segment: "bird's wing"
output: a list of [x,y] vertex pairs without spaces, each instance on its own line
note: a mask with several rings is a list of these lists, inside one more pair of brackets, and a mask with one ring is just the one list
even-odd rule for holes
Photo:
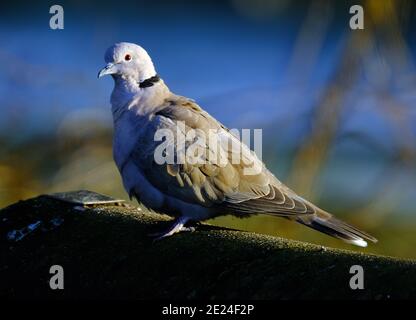
[[[263,213],[290,217],[313,214],[316,207],[301,198],[275,178],[265,167],[252,151],[227,129],[191,100],[177,96],[172,96],[149,123],[148,134],[141,136],[130,157],[141,170],[146,179],[161,191],[168,195],[175,197],[183,201],[208,207],[218,206],[227,212],[237,215],[246,215]],[[164,156],[179,154],[179,158],[175,158],[176,163],[161,163],[155,160],[155,150],[162,144],[178,147],[175,151],[165,147]],[[157,129],[166,129],[172,131],[172,136],[162,141],[155,141],[154,135]],[[175,142],[179,135],[189,133],[192,128],[194,135],[180,147]],[[199,154],[198,161],[187,157],[193,154]]]

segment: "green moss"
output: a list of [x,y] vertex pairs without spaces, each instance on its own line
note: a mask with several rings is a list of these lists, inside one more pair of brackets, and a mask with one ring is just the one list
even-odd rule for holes
[[[224,299],[236,298],[245,299],[307,299],[311,298],[334,299],[367,299],[416,298],[416,264],[410,261],[327,248],[315,245],[268,236],[202,225],[193,233],[185,233],[154,243],[147,234],[168,227],[168,217],[130,207],[100,207],[80,211],[65,203],[43,196],[18,203],[0,211],[0,255],[2,263],[0,267],[0,296],[60,298],[127,298]],[[55,291],[49,289],[49,267],[55,264],[62,265],[65,271],[65,290]],[[365,271],[365,290],[354,290],[349,289],[349,268],[355,264],[362,265]],[[21,228],[35,221],[42,221],[43,230],[39,228],[19,242],[6,241],[8,231]],[[63,224],[53,229],[47,222],[58,216],[63,219]]]

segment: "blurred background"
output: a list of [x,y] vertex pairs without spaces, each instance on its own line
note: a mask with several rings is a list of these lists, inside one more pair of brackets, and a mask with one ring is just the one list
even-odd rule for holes
[[[148,50],[161,76],[174,92],[193,98],[204,108],[230,128],[263,128],[263,160],[276,175],[298,193],[329,211],[376,236],[380,241],[364,251],[416,259],[416,85],[415,60],[416,2],[409,0],[328,1],[250,0],[204,1],[118,1],[95,2],[59,1],[65,12],[65,30],[49,29],[49,8],[56,2],[17,3],[0,4],[0,145],[0,207],[43,193],[81,189],[88,189],[127,199],[111,152],[112,122],[109,99],[113,84],[111,77],[97,80],[97,71],[104,66],[103,53],[114,42],[126,41],[138,43]],[[271,217],[254,217],[247,219],[225,217],[210,221],[215,224],[343,248],[354,248],[301,226]],[[349,29],[349,7],[361,3],[365,14],[365,30]]]

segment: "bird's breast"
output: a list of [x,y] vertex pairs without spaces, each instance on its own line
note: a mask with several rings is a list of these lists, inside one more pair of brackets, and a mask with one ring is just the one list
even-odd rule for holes
[[113,153],[114,159],[119,169],[121,168],[131,154],[142,134],[145,126],[145,121],[139,117],[135,116],[132,112],[128,110],[118,117],[118,119],[114,121],[113,146]]

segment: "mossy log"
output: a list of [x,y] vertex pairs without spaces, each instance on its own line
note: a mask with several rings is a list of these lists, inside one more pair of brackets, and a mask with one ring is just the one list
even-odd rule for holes
[[[148,234],[167,227],[169,218],[146,210],[127,206],[101,205],[91,208],[84,208],[45,196],[18,202],[0,211],[0,298],[58,298],[167,299],[365,299],[385,299],[416,298],[416,263],[392,258],[357,253],[268,236],[215,227],[203,224],[194,232],[180,234],[154,243]],[[61,265],[64,270],[64,290],[50,290],[49,281],[52,276],[49,272],[52,265]],[[361,265],[364,270],[364,289],[351,290],[350,285],[350,269],[351,265]]]

